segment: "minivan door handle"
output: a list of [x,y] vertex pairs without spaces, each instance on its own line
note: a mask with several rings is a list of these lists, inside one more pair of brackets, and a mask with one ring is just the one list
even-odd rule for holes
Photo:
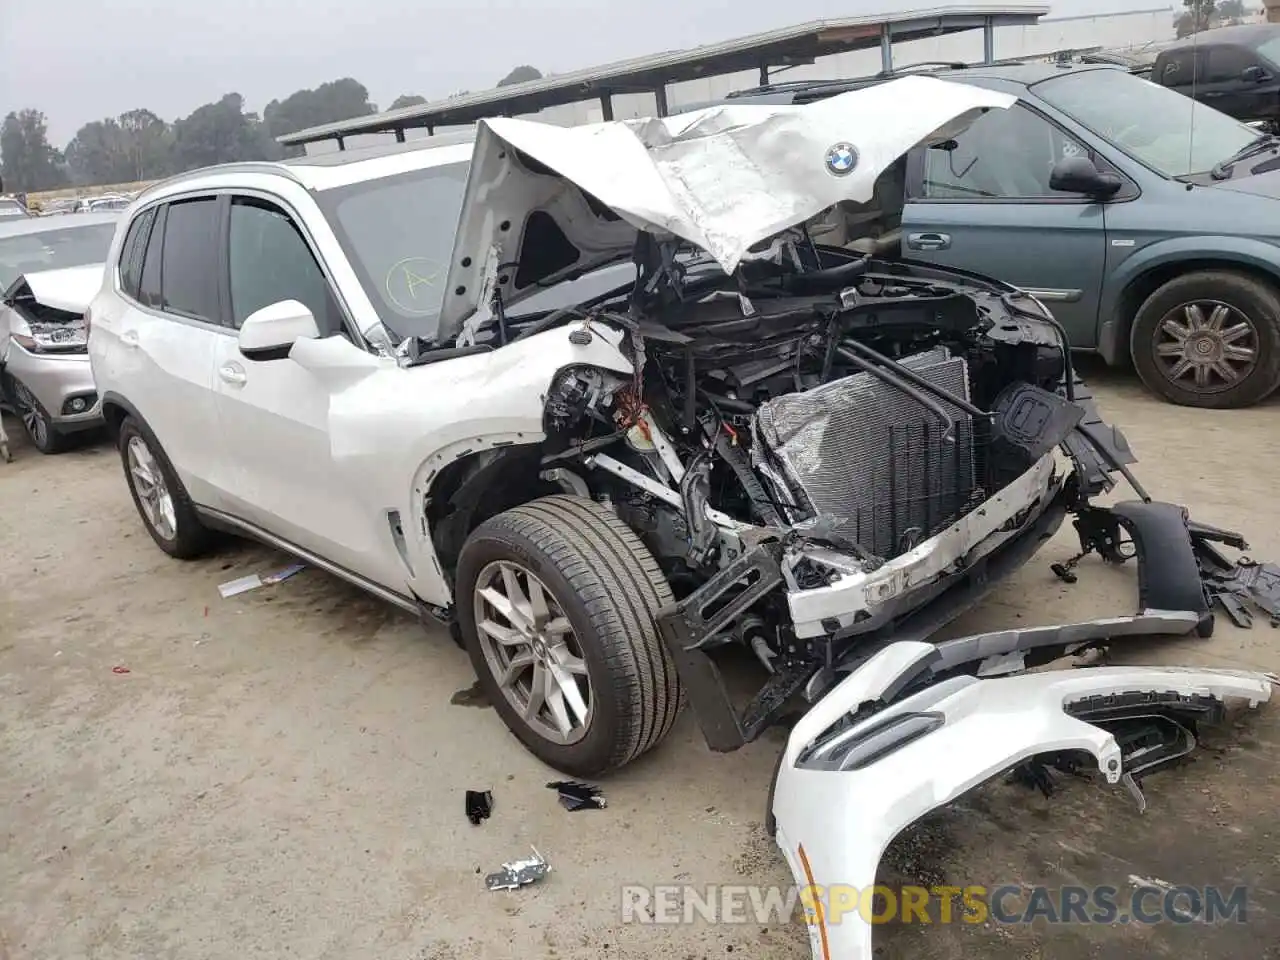
[[949,234],[939,233],[916,233],[908,235],[908,248],[918,250],[944,250],[950,248],[951,240]]

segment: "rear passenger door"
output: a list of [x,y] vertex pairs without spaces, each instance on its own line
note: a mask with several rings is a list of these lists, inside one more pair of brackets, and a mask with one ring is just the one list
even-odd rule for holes
[[216,277],[218,227],[221,197],[206,195],[173,200],[142,212],[130,225],[117,275],[119,299],[110,309],[124,309],[109,325],[119,338],[109,351],[110,382],[120,384],[125,398],[149,426],[194,501],[204,506],[221,507],[223,497],[215,481],[216,466],[222,455],[217,442],[217,421],[212,388],[213,364],[219,343],[232,338],[222,318],[224,312]]
[[1041,298],[1064,326],[1074,346],[1089,347],[1096,345],[1098,313],[1106,250],[1104,204],[1082,195],[1051,190],[1050,171],[1063,157],[1090,154],[1085,144],[1039,112],[1019,102],[1006,110],[990,110],[943,148],[915,150],[908,165],[907,201],[903,213],[903,257],[980,272],[1024,289]]

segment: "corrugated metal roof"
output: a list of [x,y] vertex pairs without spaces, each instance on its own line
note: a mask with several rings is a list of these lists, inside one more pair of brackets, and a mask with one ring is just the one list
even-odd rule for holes
[[885,30],[895,42],[982,28],[989,23],[996,27],[1034,24],[1050,11],[1046,4],[977,4],[934,9],[814,21],[695,48],[655,54],[329,124],[322,125],[279,137],[279,143],[293,145],[365,133],[387,132],[410,127],[443,126],[473,122],[485,116],[530,114],[548,107],[591,99],[604,95],[651,90],[663,85],[825,56],[878,46]]

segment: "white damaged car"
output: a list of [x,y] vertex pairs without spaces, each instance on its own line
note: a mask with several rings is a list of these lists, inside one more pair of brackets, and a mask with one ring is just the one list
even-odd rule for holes
[[[906,262],[885,247],[894,214],[875,205],[878,179],[1012,96],[923,77],[910,77],[803,107],[728,106],[662,119],[563,128],[513,119],[483,122],[475,138],[206,169],[155,185],[136,200],[116,236],[105,286],[90,308],[89,355],[137,507],[155,543],[177,558],[200,555],[217,529],[256,537],[455,630],[503,721],[551,766],[585,777],[627,763],[663,739],[687,696],[713,749],[730,750],[757,736],[798,692],[815,702],[889,636],[925,639],[1027,558],[1073,513],[1085,549],[1119,562],[1137,545],[1142,608],[1184,612],[1183,629],[1207,633],[1212,621],[1197,552],[1208,540],[1242,540],[1189,522],[1183,509],[1141,498],[1106,510],[1089,503],[1134,461],[1122,435],[1101,423],[1050,313],[1035,299],[989,278]],[[748,705],[734,704],[720,680],[715,649],[732,643],[753,651],[762,665],[760,690]],[[875,228],[876,256],[859,252],[859,238]]]

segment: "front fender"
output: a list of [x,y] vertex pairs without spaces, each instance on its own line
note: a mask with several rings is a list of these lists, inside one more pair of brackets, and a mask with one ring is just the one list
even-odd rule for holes
[[331,394],[329,417],[331,451],[335,467],[353,487],[353,492],[381,510],[399,511],[413,574],[410,586],[422,601],[443,607],[452,599],[422,517],[422,503],[437,472],[457,458],[498,445],[542,442],[544,401],[557,372],[568,366],[587,365],[630,376],[634,367],[621,350],[625,332],[599,323],[591,323],[588,343],[575,343],[569,336],[582,329],[580,324],[550,330],[491,352],[456,358],[422,366],[394,369],[369,377]]
[[1239,236],[1198,235],[1177,237],[1156,242],[1142,248],[1127,258],[1108,274],[1103,286],[1100,316],[1104,318],[1099,335],[1099,350],[1108,363],[1114,363],[1128,354],[1128,337],[1133,317],[1119,314],[1126,290],[1136,281],[1153,270],[1167,267],[1184,261],[1188,263],[1212,261],[1228,266],[1232,264],[1264,272],[1280,281],[1280,247],[1267,241]]

